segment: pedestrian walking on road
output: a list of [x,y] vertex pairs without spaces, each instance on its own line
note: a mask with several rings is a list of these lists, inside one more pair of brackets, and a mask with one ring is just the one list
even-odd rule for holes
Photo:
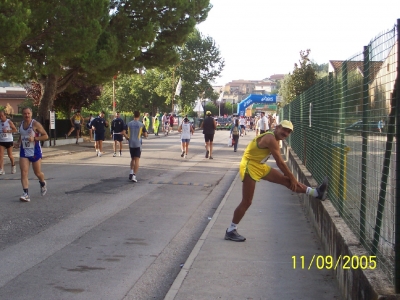
[[67,134],[65,134],[65,138],[67,138],[75,129],[76,133],[76,144],[78,144],[79,137],[83,123],[83,118],[80,114],[80,110],[79,110],[71,117],[70,122],[71,120],[71,128]]
[[123,136],[123,132],[125,129],[125,125],[124,121],[120,118],[120,114],[118,111],[115,115],[115,117],[111,123],[111,132],[113,137],[114,145],[113,143],[114,152],[113,157],[117,157],[117,144],[119,144],[119,156],[122,156],[122,148]]
[[265,112],[261,112],[261,117],[259,123],[259,134],[261,134],[267,132],[268,129],[269,131],[268,120],[266,116],[265,117]]
[[206,111],[206,117],[202,123],[201,126],[204,135],[206,152],[205,158],[212,159],[213,159],[212,155],[213,145],[213,140],[216,128],[216,123],[215,119],[210,115],[212,115],[210,111]]
[[181,148],[182,150],[181,157],[187,158],[188,153],[188,149],[191,136],[192,135],[194,134],[194,130],[187,117],[186,116],[183,120],[183,123],[179,126],[178,131],[180,134],[181,132]]
[[20,126],[19,133],[20,131],[20,137],[18,141],[18,146],[20,149],[20,159],[19,161],[21,173],[21,181],[23,189],[23,194],[20,198],[21,201],[26,202],[30,202],[30,197],[28,192],[29,182],[28,176],[30,163],[32,163],[32,167],[35,174],[39,180],[40,185],[41,195],[44,196],[47,192],[47,187],[44,174],[41,170],[41,164],[42,154],[40,142],[48,139],[47,133],[39,122],[33,119],[32,118],[32,110],[29,108],[22,109],[23,121]]
[[141,156],[142,146],[142,134],[147,138],[147,132],[144,124],[139,121],[140,115],[140,111],[134,111],[134,120],[127,124],[128,130],[128,134],[124,131],[123,133],[126,139],[129,140],[129,145],[131,158],[129,180],[134,182],[138,182],[136,176],[138,172],[139,166],[139,161]]
[[95,143],[96,153],[97,156],[101,157],[103,153],[103,142],[105,138],[105,128],[108,127],[108,122],[104,119],[105,113],[104,111],[101,111],[98,117],[94,119],[91,123],[94,134]]
[[230,134],[230,138],[234,139],[233,140],[234,153],[235,152],[237,152],[237,150],[239,138],[241,127],[240,129],[239,121],[240,120],[236,119],[234,124],[231,129]]
[[143,122],[146,128],[146,131],[149,132],[150,122],[149,113],[145,113],[143,118]]
[[[297,193],[304,193],[321,200],[325,200],[327,196],[328,182],[327,176],[324,180],[323,183],[316,188],[307,187],[303,184],[298,182],[295,177],[290,171],[280,154],[279,141],[286,139],[293,131],[293,125],[289,120],[284,120],[276,127],[275,131],[269,131],[256,137],[250,142],[245,151],[240,164],[240,174],[242,181],[242,200],[234,212],[232,222],[225,234],[225,239],[240,242],[247,240],[237,232],[237,227],[239,223],[252,203],[256,182],[262,179],[282,185]],[[272,154],[278,166],[282,173],[265,164]]]
[[15,161],[13,155],[13,137],[12,133],[18,132],[15,126],[11,120],[7,118],[4,110],[0,110],[0,120],[1,124],[0,133],[0,175],[5,175],[4,162],[4,150],[6,150],[9,158],[11,162],[11,174],[16,173],[16,168]]
[[160,122],[159,118],[159,114],[156,114],[155,118],[154,116],[153,129],[153,130],[155,134],[155,136],[158,136]]

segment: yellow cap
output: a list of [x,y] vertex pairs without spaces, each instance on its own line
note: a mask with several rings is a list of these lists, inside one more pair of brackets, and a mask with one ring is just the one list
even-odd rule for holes
[[212,114],[209,110],[208,112],[207,110],[206,115],[211,115]]
[[279,125],[280,125],[284,128],[287,128],[292,130],[293,131],[294,131],[292,122],[287,120],[283,120]]

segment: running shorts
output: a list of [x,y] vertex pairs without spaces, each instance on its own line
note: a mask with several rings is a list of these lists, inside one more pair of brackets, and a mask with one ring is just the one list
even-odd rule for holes
[[95,141],[104,141],[104,132],[96,132],[95,130],[95,134],[94,137]]
[[249,160],[243,157],[241,161],[239,169],[240,173],[241,179],[243,182],[246,173],[254,180],[258,182],[259,181],[267,175],[268,175],[271,169],[272,168],[268,165],[257,162],[253,160]]
[[123,140],[123,135],[121,134],[113,134],[113,140],[116,141],[122,142]]
[[214,134],[204,134],[205,143],[206,142],[213,142],[213,140]]
[[130,148],[130,154],[132,159],[135,158],[140,158],[141,154],[141,148],[139,147],[135,147],[137,148]]
[[0,142],[0,146],[5,147],[7,149],[13,147],[13,142]]

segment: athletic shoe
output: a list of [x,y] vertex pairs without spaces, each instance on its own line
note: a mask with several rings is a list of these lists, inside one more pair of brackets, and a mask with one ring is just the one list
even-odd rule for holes
[[132,175],[132,179],[130,179],[134,182],[137,182],[136,176],[134,175]]
[[329,185],[328,181],[328,177],[325,177],[323,181],[320,186],[319,185],[316,189],[318,193],[318,196],[316,198],[321,200],[324,201],[327,197],[328,185]]
[[0,170],[0,175],[5,175],[5,171],[1,169]]
[[102,156],[102,152],[99,151],[98,153],[98,157],[101,157]]
[[236,229],[234,229],[234,230],[230,232],[226,231],[225,238],[225,240],[230,240],[238,242],[243,242],[247,239],[246,238],[242,236],[238,233]]
[[15,166],[11,166],[11,174],[15,174],[16,172],[16,166],[14,165]]
[[213,159],[213,157],[211,156],[209,156],[209,159]]
[[185,153],[186,152],[182,151],[181,156],[182,157],[184,157]]
[[209,156],[209,151],[207,149],[205,157],[206,158],[210,157]]
[[45,185],[44,186],[40,186],[41,192],[41,196],[44,196],[47,192],[47,185],[46,181],[44,181]]
[[187,158],[187,154],[185,154],[184,156],[185,160]]
[[122,152],[120,152],[119,154],[120,158],[122,156]]
[[116,153],[114,151],[113,157],[116,157]]
[[20,196],[20,201],[27,202],[31,201],[30,200],[30,198],[28,194],[24,192],[22,196]]
[[66,140],[68,136],[67,134],[64,135],[65,137]]
[[129,180],[132,181],[133,174],[129,174]]

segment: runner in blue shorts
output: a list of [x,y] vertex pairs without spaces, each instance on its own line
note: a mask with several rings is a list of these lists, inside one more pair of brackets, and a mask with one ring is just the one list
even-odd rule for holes
[[20,137],[18,142],[20,149],[20,159],[19,161],[21,173],[21,181],[23,189],[23,194],[20,198],[21,201],[26,202],[30,202],[30,197],[28,191],[29,182],[28,177],[30,163],[32,163],[32,167],[35,174],[39,180],[40,185],[41,195],[44,196],[47,192],[47,187],[44,174],[41,170],[41,164],[42,154],[40,142],[48,139],[47,133],[39,122],[33,119],[32,118],[32,110],[29,108],[22,109],[23,121],[20,126]]

